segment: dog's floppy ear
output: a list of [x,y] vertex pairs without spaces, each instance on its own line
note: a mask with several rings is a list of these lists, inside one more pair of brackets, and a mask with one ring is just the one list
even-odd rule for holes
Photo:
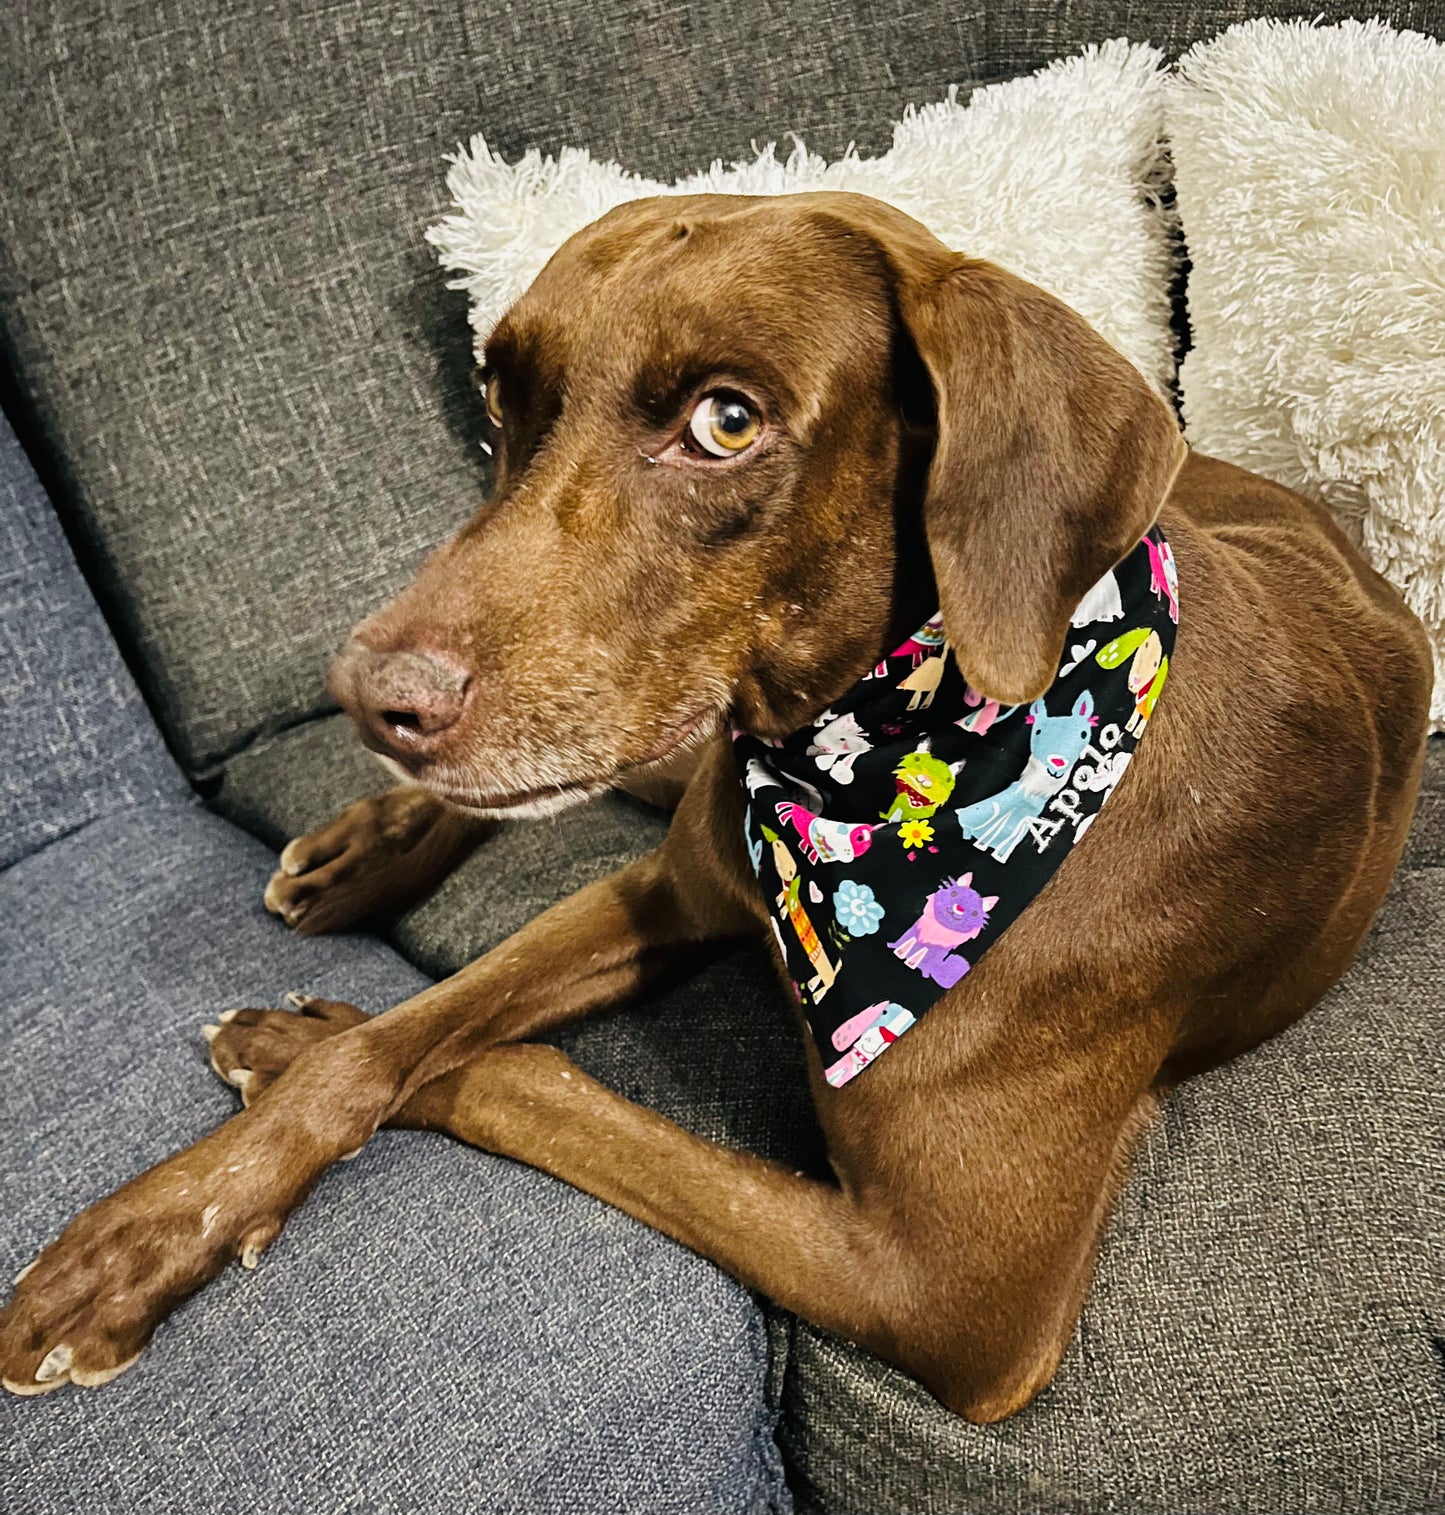
[[1057,298],[994,265],[951,252],[915,221],[875,201],[839,195],[831,212],[871,238],[883,256],[900,321],[931,380],[937,435],[922,511],[946,634],[971,686],[1004,705],[1028,703],[1054,681],[1071,617],[1086,592],[1135,545],[1154,520],[1188,451],[1170,411],[1129,362]]

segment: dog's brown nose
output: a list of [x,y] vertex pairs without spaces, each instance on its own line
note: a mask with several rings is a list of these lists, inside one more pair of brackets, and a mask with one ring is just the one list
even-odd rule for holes
[[328,688],[355,721],[365,745],[412,768],[435,756],[463,712],[470,683],[470,671],[445,655],[434,651],[378,651],[354,638],[334,661],[328,677]]

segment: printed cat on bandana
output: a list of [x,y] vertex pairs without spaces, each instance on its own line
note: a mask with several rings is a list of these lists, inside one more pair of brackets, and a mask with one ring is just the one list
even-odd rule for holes
[[853,765],[859,756],[872,750],[872,744],[854,714],[850,713],[835,717],[828,711],[821,719],[822,727],[807,748],[807,754],[814,758],[819,769],[830,773],[835,782],[848,785],[853,780]]
[[998,896],[982,896],[972,886],[973,875],[971,871],[958,880],[946,880],[928,896],[922,914],[897,940],[888,944],[899,959],[945,988],[952,988],[970,968],[969,962],[956,951],[959,946],[978,936],[987,924],[989,911],[998,903]]

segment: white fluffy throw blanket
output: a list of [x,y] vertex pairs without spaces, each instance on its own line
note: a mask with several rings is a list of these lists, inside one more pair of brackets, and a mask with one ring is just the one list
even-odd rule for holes
[[643,196],[701,192],[776,194],[815,189],[852,190],[880,198],[915,216],[952,248],[996,260],[1057,294],[1080,312],[1162,390],[1174,375],[1168,299],[1171,257],[1157,191],[1166,167],[1160,143],[1165,78],[1157,49],[1114,41],[1053,65],[1036,75],[977,90],[964,105],[954,97],[909,113],[895,126],[891,150],[871,160],[850,152],[833,163],[811,154],[800,141],[782,161],[769,144],[752,161],[725,167],[719,162],[672,185],[647,180],[571,147],[554,159],[532,151],[510,166],[478,135],[449,161],[448,186],[459,210],[426,233],[457,288],[467,290],[478,350],[498,319],[566,238],[617,204]]
[[1331,27],[1254,20],[1186,53],[1166,106],[1180,211],[1191,263],[1188,298],[1194,345],[1180,372],[1188,434],[1194,445],[1324,500],[1377,567],[1399,587],[1431,633],[1438,672],[1431,719],[1445,727],[1445,44],[1422,36],[1355,20]]

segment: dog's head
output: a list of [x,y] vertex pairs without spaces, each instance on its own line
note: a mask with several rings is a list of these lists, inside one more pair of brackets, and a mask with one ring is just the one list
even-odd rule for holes
[[1126,361],[1056,299],[992,265],[952,253],[909,217],[862,196],[822,193],[776,198],[709,196],[647,200],[621,206],[568,241],[490,336],[481,381],[495,436],[496,491],[475,518],[426,562],[410,586],[361,626],[333,669],[332,686],[370,744],[403,772],[455,801],[502,814],[546,813],[668,759],[731,717],[761,735],[781,735],[813,717],[936,608],[970,685],[1008,705],[1030,701],[1052,681],[1071,613],[1086,590],[1136,542],[1157,513],[1185,451],[1168,410]]

